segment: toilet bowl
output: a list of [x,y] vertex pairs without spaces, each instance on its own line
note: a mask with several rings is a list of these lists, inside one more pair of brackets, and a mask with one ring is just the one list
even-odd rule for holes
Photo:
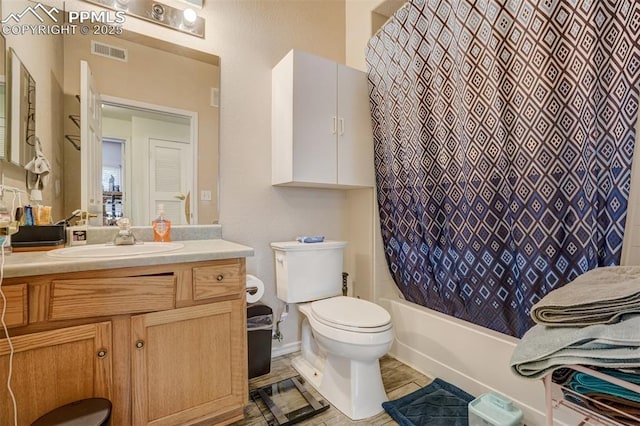
[[[388,352],[393,342],[394,336],[389,314],[382,307],[360,299],[340,296],[315,302],[298,305],[299,311],[305,315],[303,323],[302,355],[294,359],[292,363],[295,369],[333,405],[351,419],[358,420],[374,416],[383,410],[381,404],[387,400],[382,381],[378,359]],[[357,321],[348,322],[343,318],[364,310],[369,312]],[[328,318],[317,313],[318,303],[325,311],[336,313],[332,317]],[[365,317],[369,319],[368,325],[363,325]],[[346,307],[350,310],[336,311]],[[313,339],[309,339],[308,333],[312,334]],[[376,311],[376,315],[372,315],[372,311]]]
[[352,420],[358,420],[374,416],[383,411],[382,403],[388,400],[384,390],[378,359],[390,350],[394,337],[390,315],[385,309],[371,302],[351,297],[339,296],[342,292],[342,259],[345,242],[329,241],[322,243],[283,242],[270,244],[275,252],[277,296],[286,303],[295,304],[304,316],[301,333],[301,355],[292,360],[292,366],[331,404]]

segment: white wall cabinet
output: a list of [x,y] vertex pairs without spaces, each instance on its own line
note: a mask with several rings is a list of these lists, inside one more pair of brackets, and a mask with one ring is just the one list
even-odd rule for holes
[[373,145],[367,75],[362,72],[308,53],[292,50],[272,70],[272,185],[348,188],[370,187],[374,184]]

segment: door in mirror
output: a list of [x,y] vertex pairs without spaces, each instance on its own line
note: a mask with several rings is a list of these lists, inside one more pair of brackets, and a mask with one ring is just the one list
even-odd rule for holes
[[90,219],[90,225],[101,226],[103,222],[102,156],[102,134],[101,97],[96,88],[90,68],[86,61],[81,61],[80,112],[81,160],[81,200],[81,209],[97,217]]

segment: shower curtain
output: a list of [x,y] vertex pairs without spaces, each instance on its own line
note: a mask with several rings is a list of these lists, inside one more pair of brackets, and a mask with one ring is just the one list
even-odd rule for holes
[[475,0],[412,0],[397,12],[370,41],[367,52],[374,137],[378,203],[385,253],[391,275],[407,300],[512,336],[522,336],[531,325],[530,307],[544,295],[594,267],[619,264],[626,216],[638,107],[640,56],[640,2],[624,0]]

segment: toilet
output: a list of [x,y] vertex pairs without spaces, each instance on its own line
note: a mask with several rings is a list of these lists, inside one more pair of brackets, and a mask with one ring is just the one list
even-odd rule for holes
[[343,252],[347,242],[329,241],[317,243],[289,242],[273,242],[271,246],[274,251],[276,268],[276,289],[278,298],[287,303],[294,303],[305,317],[302,323],[301,340],[301,354],[292,361],[293,367],[329,402],[352,420],[358,420],[374,416],[383,410],[381,404],[388,400],[383,386],[378,359],[390,350],[394,337],[390,315],[385,309],[373,303],[360,299],[342,296]]

